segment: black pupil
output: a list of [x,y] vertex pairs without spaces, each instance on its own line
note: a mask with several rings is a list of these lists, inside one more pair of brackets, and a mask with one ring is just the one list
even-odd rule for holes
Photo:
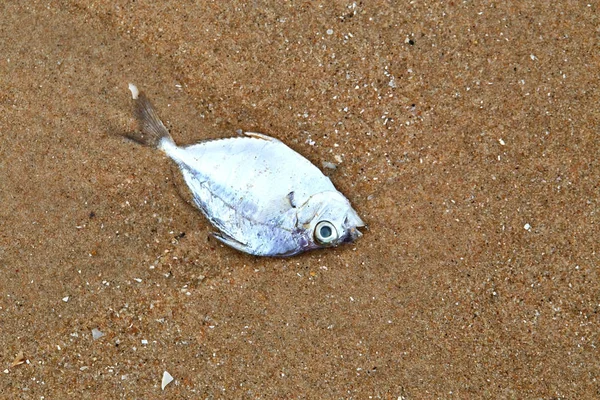
[[326,238],[330,237],[332,235],[332,231],[331,227],[327,226],[324,226],[320,228],[320,233],[321,237]]

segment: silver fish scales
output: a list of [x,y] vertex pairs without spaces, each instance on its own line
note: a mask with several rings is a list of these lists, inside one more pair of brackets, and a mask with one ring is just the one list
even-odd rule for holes
[[352,242],[363,234],[357,229],[365,225],[344,195],[337,191],[331,181],[312,163],[277,139],[258,133],[244,133],[238,137],[203,141],[197,144],[181,147],[176,145],[148,98],[130,83],[130,87],[135,105],[135,115],[142,131],[129,135],[134,141],[163,150],[178,166],[198,208],[218,230],[212,235],[225,244],[243,252],[260,256],[290,256],[314,249],[330,247]]

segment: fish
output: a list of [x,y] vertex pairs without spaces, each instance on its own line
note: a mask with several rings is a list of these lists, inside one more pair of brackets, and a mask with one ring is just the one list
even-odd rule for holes
[[216,229],[211,235],[224,244],[242,252],[257,256],[284,257],[296,255],[310,250],[335,247],[344,243],[351,243],[362,236],[360,229],[366,226],[349,201],[318,168],[307,159],[276,138],[260,133],[238,131],[238,136],[218,139],[210,139],[186,146],[178,146],[163,123],[150,100],[133,83],[129,85],[134,104],[134,114],[139,126],[139,130],[126,136],[131,140],[160,150],[173,160],[178,167],[189,190],[194,204]]

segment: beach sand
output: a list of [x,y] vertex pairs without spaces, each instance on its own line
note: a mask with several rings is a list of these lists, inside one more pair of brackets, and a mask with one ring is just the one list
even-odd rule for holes
[[[74,1],[3,2],[0,6],[0,391],[6,399],[300,398],[465,399],[591,399],[600,397],[599,168],[600,96],[599,7],[594,2],[430,2],[416,1],[216,2]],[[161,153],[123,139],[122,134],[136,130],[127,83],[134,82],[150,96],[178,144],[235,135],[236,128],[276,136],[319,166],[333,162],[338,168],[327,170],[333,182],[351,201],[370,228],[356,244],[285,259],[256,258],[223,246],[209,236],[213,228],[184,200],[173,163]],[[175,380],[161,389],[164,370]]]

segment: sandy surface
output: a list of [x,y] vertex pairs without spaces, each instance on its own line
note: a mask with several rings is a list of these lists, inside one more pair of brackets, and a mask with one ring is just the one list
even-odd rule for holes
[[[429,399],[472,398],[591,399],[600,397],[599,169],[600,91],[600,10],[596,2],[495,2],[359,1],[316,2],[64,1],[24,2],[0,2],[0,390],[3,398],[40,399],[90,398],[378,398]],[[318,165],[343,159],[331,176],[371,228],[356,245],[284,259],[253,258],[209,240],[210,225],[181,198],[170,161],[159,153],[124,140],[118,135],[135,129],[127,83],[133,81],[150,95],[179,144],[232,135],[238,127],[278,137]],[[176,379],[161,391],[162,371],[167,371]],[[12,366],[20,351],[27,362]],[[105,335],[94,341],[91,329],[98,329]]]

